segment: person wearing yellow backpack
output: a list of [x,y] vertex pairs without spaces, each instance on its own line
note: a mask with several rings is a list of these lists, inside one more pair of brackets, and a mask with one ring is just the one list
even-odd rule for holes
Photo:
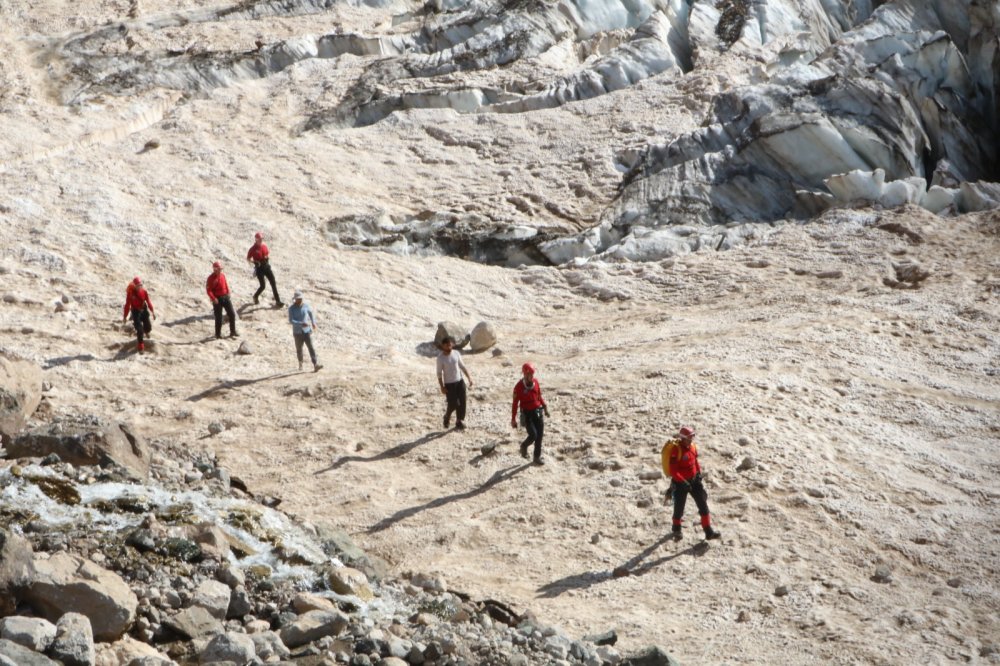
[[695,431],[690,427],[686,426],[680,429],[678,435],[665,444],[661,452],[661,461],[664,474],[671,479],[670,491],[673,500],[672,533],[674,540],[680,540],[682,536],[682,522],[686,501],[689,494],[695,501],[701,518],[701,524],[706,539],[719,539],[722,535],[712,527],[706,492],[703,482],[698,456],[697,446],[694,442]]

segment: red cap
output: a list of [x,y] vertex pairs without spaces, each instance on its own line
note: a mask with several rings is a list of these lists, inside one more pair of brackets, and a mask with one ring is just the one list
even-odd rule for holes
[[141,285],[142,281],[140,277],[139,276],[135,276],[132,281],[134,285],[139,286],[137,285]]
[[222,266],[221,263],[222,262],[216,261],[212,264],[213,269],[216,268],[220,268],[220,270]]
[[525,362],[522,367],[522,373],[526,373],[529,372],[533,374],[537,371],[535,367],[531,362]]
[[695,434],[693,428],[687,426],[683,426],[679,431],[679,435],[684,438],[693,438]]
[[261,240],[263,239],[263,235],[262,232],[256,232],[255,235],[255,240]]

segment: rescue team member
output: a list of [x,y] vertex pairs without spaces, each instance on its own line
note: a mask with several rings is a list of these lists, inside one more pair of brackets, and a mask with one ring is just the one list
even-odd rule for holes
[[674,540],[682,539],[682,521],[686,500],[689,494],[694,498],[701,518],[701,524],[706,539],[718,539],[722,535],[712,528],[709,509],[698,458],[697,446],[693,441],[695,434],[692,428],[685,426],[680,429],[677,437],[668,441],[664,446],[661,453],[661,461],[664,474],[671,478],[671,489],[673,501],[672,530]]
[[272,291],[276,307],[283,307],[276,285],[276,281],[269,262],[269,249],[263,241],[263,235],[260,231],[255,236],[255,241],[248,251],[246,260],[254,264],[254,273],[259,282],[259,288],[254,294],[254,303],[259,304],[259,298],[265,289],[265,278],[269,281]]
[[541,454],[544,429],[543,411],[545,417],[549,416],[547,406],[542,396],[539,382],[534,377],[536,370],[531,362],[522,364],[522,379],[518,381],[513,390],[513,398],[511,422],[511,426],[516,429],[518,425],[517,416],[520,405],[521,419],[528,436],[520,445],[520,453],[522,457],[528,458],[527,450],[530,444],[534,443],[533,462],[537,465],[543,465],[544,461]]
[[151,331],[150,315],[155,320],[155,312],[147,291],[143,287],[143,283],[140,277],[136,276],[127,287],[122,321],[125,322],[128,318],[130,313],[137,337],[137,352],[144,352],[144,335],[149,335]]
[[223,320],[222,315],[224,308],[229,319],[230,337],[234,338],[239,336],[236,330],[236,315],[231,301],[229,287],[220,262],[213,262],[213,271],[207,279],[206,284],[206,290],[213,306],[215,322],[215,338],[220,339]]
[[443,426],[448,429],[452,412],[456,413],[456,429],[465,430],[464,420],[466,415],[466,402],[467,398],[466,385],[462,378],[462,373],[469,380],[468,387],[471,388],[473,384],[471,377],[461,358],[461,354],[453,348],[454,342],[451,337],[445,337],[440,344],[441,353],[436,359],[436,373],[441,392],[446,396],[447,403],[446,412],[443,419]]

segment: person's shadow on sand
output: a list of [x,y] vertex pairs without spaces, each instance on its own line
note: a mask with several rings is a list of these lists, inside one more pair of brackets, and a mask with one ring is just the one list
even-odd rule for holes
[[334,461],[331,465],[313,473],[317,475],[337,469],[350,462],[373,462],[390,458],[399,457],[409,452],[417,447],[447,435],[449,431],[445,430],[428,433],[419,439],[403,443],[371,456],[343,456]]

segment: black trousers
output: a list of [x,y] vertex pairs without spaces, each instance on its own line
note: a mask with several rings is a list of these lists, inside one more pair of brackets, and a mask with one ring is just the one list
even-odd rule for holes
[[138,343],[143,343],[144,335],[148,335],[151,331],[152,326],[148,309],[144,308],[140,310],[132,310],[130,316],[136,332]]
[[218,298],[213,304],[213,308],[215,321],[215,333],[216,337],[221,337],[221,333],[223,321],[223,311],[224,309],[229,320],[230,336],[236,336],[236,314],[229,295]]
[[254,295],[255,302],[264,291],[266,287],[265,282],[265,278],[269,281],[275,301],[280,304],[281,302],[276,285],[276,281],[272,270],[268,261],[255,264],[255,274],[259,282],[259,288]]
[[684,513],[686,501],[689,494],[691,495],[697,506],[699,513],[702,517],[702,524],[706,524],[706,517],[710,515],[707,499],[707,492],[700,477],[689,482],[690,490],[686,484],[675,484],[673,496],[673,525],[680,525]]
[[447,407],[445,415],[445,420],[449,419],[454,411],[456,413],[457,423],[462,423],[466,415],[466,405],[467,397],[466,386],[463,379],[459,381],[445,384]]
[[544,432],[544,410],[541,408],[531,410],[522,410],[523,423],[528,435],[521,445],[522,450],[526,449],[531,443],[534,443],[534,449],[533,453],[534,459],[541,459],[542,440]]

